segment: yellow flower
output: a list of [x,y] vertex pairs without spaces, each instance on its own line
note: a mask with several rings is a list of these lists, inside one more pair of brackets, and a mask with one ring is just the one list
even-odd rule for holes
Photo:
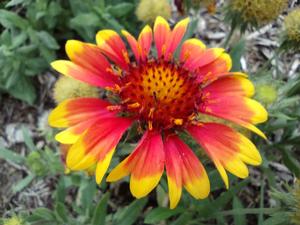
[[258,25],[263,25],[268,23],[276,19],[288,5],[288,0],[231,0],[230,5],[231,9],[241,14],[242,19],[246,22],[253,23],[251,24]]
[[273,85],[265,84],[258,84],[256,88],[256,99],[258,99],[258,100],[266,105],[272,104],[275,100],[276,101],[278,94],[276,89]]
[[284,22],[287,35],[288,39],[292,41],[300,42],[300,8],[297,8],[290,12],[286,17]]
[[97,88],[77,80],[65,76],[61,76],[56,83],[54,88],[54,92],[53,96],[56,102],[59,103],[67,99],[82,97],[98,97],[99,93]]
[[136,11],[136,15],[139,20],[147,23],[151,23],[154,22],[157,16],[160,16],[166,19],[169,19],[171,16],[171,7],[168,1],[169,0],[141,0],[137,7]]
[[24,224],[22,219],[19,217],[15,215],[11,217],[12,218],[6,219],[4,220],[4,224],[2,225],[22,225]]

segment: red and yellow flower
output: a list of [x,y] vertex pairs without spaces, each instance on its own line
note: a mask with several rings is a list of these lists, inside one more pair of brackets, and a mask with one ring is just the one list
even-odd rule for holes
[[[208,48],[199,40],[194,38],[184,41],[179,48],[189,22],[188,18],[181,21],[171,30],[167,22],[159,16],[155,22],[153,32],[150,26],[145,26],[137,40],[128,31],[122,31],[134,55],[129,54],[121,37],[114,30],[100,30],[96,36],[97,45],[71,40],[66,43],[66,51],[70,60],[59,60],[52,63],[53,68],[63,74],[108,91],[114,96],[113,100],[96,98],[80,98],[67,100],[58,105],[51,113],[49,120],[51,127],[66,128],[55,137],[60,143],[71,145],[66,158],[66,166],[71,170],[88,170],[95,167],[96,182],[100,183],[107,170],[118,143],[127,129],[135,123],[143,134],[138,144],[131,154],[112,170],[106,179],[110,183],[130,175],[130,190],[136,198],[144,197],[152,191],[159,182],[165,167],[168,180],[170,207],[174,208],[179,203],[183,187],[196,199],[206,198],[210,191],[209,178],[203,166],[192,150],[177,136],[182,132],[187,132],[199,143],[214,163],[228,189],[229,184],[226,170],[242,179],[248,176],[246,164],[257,165],[261,164],[261,156],[253,143],[241,134],[226,125],[213,122],[202,122],[200,114],[206,114],[236,123],[252,131],[265,138],[264,134],[254,125],[267,120],[267,113],[262,105],[251,99],[254,93],[254,87],[245,74],[238,72],[230,72],[232,64],[230,56],[220,48]],[[154,41],[156,51],[150,52]]]

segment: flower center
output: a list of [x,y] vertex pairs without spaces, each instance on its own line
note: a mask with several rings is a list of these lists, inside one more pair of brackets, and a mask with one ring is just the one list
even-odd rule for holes
[[150,60],[147,62],[136,66],[132,65],[130,71],[122,77],[123,88],[121,88],[120,96],[125,109],[128,112],[134,113],[138,117],[141,122],[146,122],[150,130],[153,127],[160,129],[169,129],[175,126],[182,126],[193,117],[195,110],[196,102],[200,97],[199,85],[197,83],[194,77],[192,77],[190,73],[179,66],[171,62],[167,62],[156,60]]

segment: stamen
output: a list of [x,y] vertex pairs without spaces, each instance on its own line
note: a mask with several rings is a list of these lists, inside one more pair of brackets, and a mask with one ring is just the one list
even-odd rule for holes
[[149,112],[148,116],[149,118],[153,118],[153,114],[155,110],[155,109],[156,108],[152,107]]
[[153,129],[153,122],[152,121],[148,121],[148,127],[150,131]]
[[173,122],[174,124],[179,126],[183,124],[183,119],[182,119],[176,118],[178,119],[174,119]]
[[122,106],[120,105],[109,105],[111,106],[107,106],[106,109],[110,111],[118,111],[122,109]]
[[122,52],[123,56],[124,57],[127,64],[131,63],[130,62],[129,55],[128,57],[128,52],[127,52],[123,50]]
[[117,84],[115,84],[115,87],[105,87],[106,90],[119,94],[121,91],[121,87]]
[[135,103],[129,104],[127,106],[128,110],[129,109],[139,108],[140,107],[140,103],[136,102]]
[[193,121],[191,120],[195,120],[196,116],[195,112],[194,114],[193,112],[189,117],[188,115],[188,120]]

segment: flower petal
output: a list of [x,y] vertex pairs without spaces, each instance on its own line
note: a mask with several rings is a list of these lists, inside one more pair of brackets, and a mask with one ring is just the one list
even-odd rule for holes
[[224,52],[224,49],[220,48],[211,48],[204,51],[199,54],[195,55],[191,55],[185,62],[183,66],[185,68],[191,71],[195,71],[197,69],[201,67],[203,67],[211,63],[221,56],[220,55]]
[[74,144],[79,139],[82,134],[86,130],[94,124],[101,118],[97,117],[95,118],[89,119],[83,122],[81,122],[62,131],[57,134],[56,133],[55,139],[59,142],[63,144]]
[[195,125],[188,127],[188,131],[203,148],[211,159],[212,159],[221,175],[227,188],[228,188],[228,178],[224,170],[224,168],[233,174],[241,178],[246,178],[248,175],[248,170],[244,163],[253,165],[257,165],[261,164],[262,160],[260,155],[254,144],[248,139],[241,134],[226,126],[221,124],[215,123],[204,123],[197,126]]
[[139,46],[140,50],[140,54],[142,61],[144,61],[146,60],[148,55],[151,48],[152,40],[152,30],[150,26],[146,25],[141,32],[138,39]]
[[196,56],[200,54],[205,51],[206,47],[204,43],[198,39],[194,38],[193,38],[185,41],[184,42],[182,45],[180,53],[180,62],[184,62],[190,60],[191,60]]
[[111,69],[111,65],[110,64],[104,56],[102,55],[100,50],[98,46],[91,44],[75,40],[69,40],[66,44],[66,51],[68,56],[71,60],[71,61],[80,66],[88,70],[89,70],[95,74],[105,77],[107,79],[111,78],[112,80],[116,82],[116,76],[113,76],[107,71]]
[[189,22],[189,18],[185,18],[177,23],[172,31],[169,39],[167,43],[166,51],[165,55],[165,59],[168,60],[171,58],[172,58],[173,54],[177,48],[181,41],[187,29]]
[[139,45],[137,41],[134,36],[133,36],[128,32],[124,30],[121,31],[123,35],[124,35],[128,42],[134,55],[137,62],[139,62],[140,58],[139,47]]
[[124,43],[119,35],[115,31],[106,29],[108,30],[103,30],[99,31],[96,35],[96,40],[97,44],[102,52],[119,66],[124,69],[128,69],[129,59],[128,54]]
[[172,208],[176,207],[181,195],[181,185],[183,184],[187,190],[194,198],[198,199],[202,199],[207,197],[210,191],[210,185],[208,177],[205,170],[203,166],[190,148],[175,135],[171,135],[166,138],[165,146],[166,156],[166,167],[168,179],[169,189],[170,203],[170,207]]
[[198,68],[196,72],[198,77],[197,78],[198,82],[206,82],[211,80],[215,80],[220,77],[222,76],[222,74],[230,71],[232,67],[232,61],[230,55],[226,53],[222,53],[217,59],[208,64]]
[[52,61],[51,65],[55,70],[62,74],[73,78],[89,84],[93,86],[102,87],[102,88],[111,87],[115,87],[116,83],[115,79],[111,76],[107,76],[107,74],[104,74],[98,71],[97,73],[94,72],[88,69],[76,64],[73,62],[66,60],[57,60],[53,62]]
[[252,97],[254,94],[255,90],[254,86],[250,80],[242,76],[236,75],[234,76],[229,76],[221,78],[213,82],[204,88],[203,89],[203,94],[206,95],[210,95],[211,98],[217,98],[225,96],[241,96]]
[[154,38],[157,51],[157,57],[159,58],[163,56],[166,52],[167,45],[167,41],[168,41],[171,34],[170,28],[168,23],[163,17],[159,16],[158,16],[155,21],[154,26]]
[[109,163],[116,146],[120,140],[123,134],[128,128],[131,125],[132,121],[128,119],[122,118],[107,118],[97,122],[97,123],[90,127],[70,149],[67,156],[66,163],[68,168],[72,170],[85,170],[97,162],[96,175],[96,179],[97,183],[100,183],[104,173],[106,172]]
[[266,138],[264,134],[257,128],[252,124],[258,124],[266,121],[268,117],[268,114],[264,107],[261,104],[254,100],[246,97],[238,96],[225,95],[221,96],[212,94],[213,95],[208,95],[204,96],[203,102],[200,104],[199,111],[203,113],[222,118],[231,121],[247,128],[256,133],[264,138]]
[[145,196],[151,192],[157,185],[163,173],[165,156],[164,153],[162,140],[161,136],[159,132],[152,130],[154,131],[148,131],[146,132],[136,148],[132,153],[115,168],[111,172],[107,178],[109,182],[115,181],[131,173],[130,184],[130,189],[133,195],[137,198],[141,198]]
[[182,192],[182,162],[180,153],[177,148],[176,143],[173,139],[172,136],[168,136],[165,141],[164,146],[166,158],[166,170],[168,182],[169,193],[170,207],[171,209],[175,208],[180,200]]
[[48,119],[50,126],[61,128],[73,126],[79,123],[89,120],[89,119],[98,117],[99,118],[111,117],[115,116],[116,112],[112,112],[108,111],[106,107],[110,104],[103,100],[95,98],[77,98],[75,99],[69,99],[64,101],[57,106],[50,114]]

